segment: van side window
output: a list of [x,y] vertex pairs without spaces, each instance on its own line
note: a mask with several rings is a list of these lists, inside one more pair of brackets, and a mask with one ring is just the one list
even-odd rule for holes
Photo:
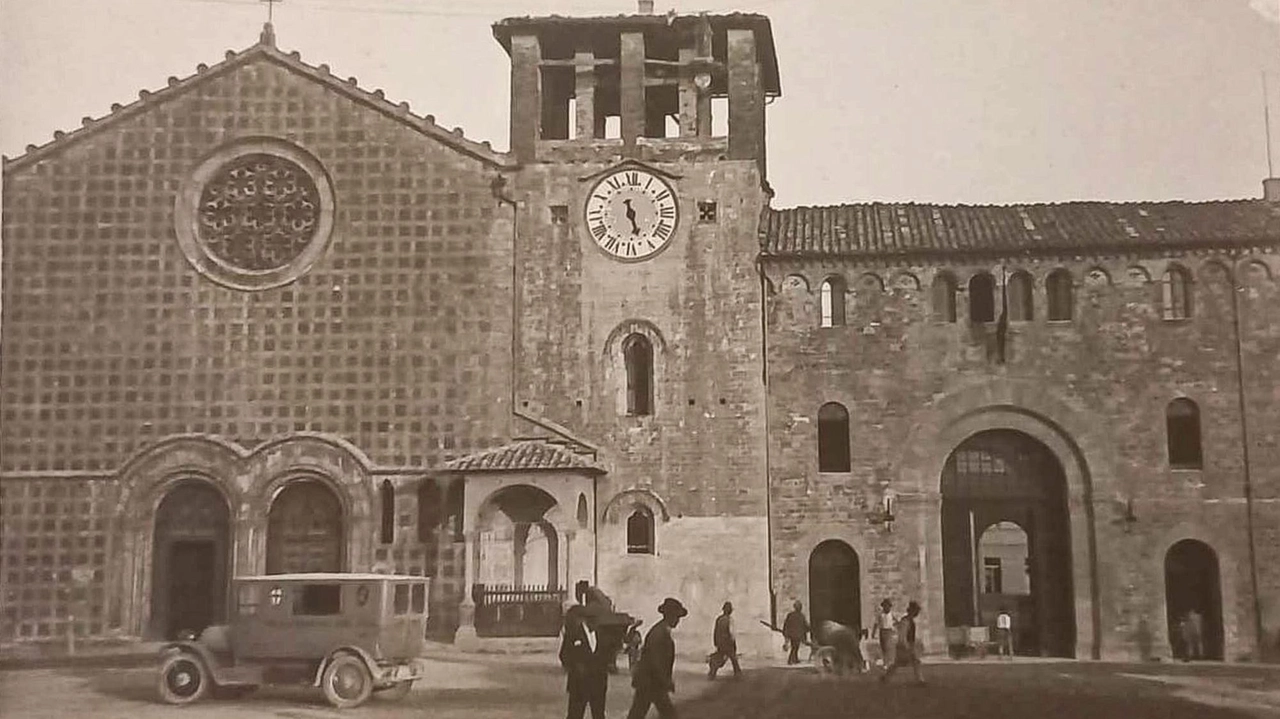
[[410,585],[401,583],[394,586],[394,614],[399,615],[405,614],[409,611],[410,601]]
[[341,613],[341,584],[308,584],[301,586],[299,591],[295,594],[293,609],[293,615],[316,616],[336,615]]
[[420,614],[425,611],[425,591],[426,587],[423,583],[412,584],[412,604],[411,609],[413,613]]

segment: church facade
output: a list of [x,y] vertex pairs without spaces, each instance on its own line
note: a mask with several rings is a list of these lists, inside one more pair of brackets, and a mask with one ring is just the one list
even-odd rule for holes
[[745,649],[766,652],[779,642],[763,627],[800,599],[813,617],[867,627],[881,599],[922,602],[930,651],[956,649],[1003,609],[1015,615],[1019,652],[1098,659],[1177,653],[1177,624],[1193,609],[1204,618],[1207,653],[1229,661],[1280,650],[1280,313],[1280,204],[1271,200],[968,207],[892,204],[773,209],[768,181],[764,106],[782,92],[769,19],[752,14],[599,17],[510,18],[493,27],[512,64],[510,152],[499,152],[277,47],[269,25],[259,43],[4,162],[2,313],[0,320],[0,642],[115,636],[159,638],[219,621],[235,608],[229,576],[304,571],[391,571],[432,576],[430,634],[469,647],[508,637],[553,636],[577,580],[600,586],[622,610],[650,621],[665,595],[689,606],[686,646],[700,648],[723,601],[734,602]]

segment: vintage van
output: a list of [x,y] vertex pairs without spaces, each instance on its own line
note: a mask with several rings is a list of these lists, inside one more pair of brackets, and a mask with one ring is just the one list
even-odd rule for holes
[[194,640],[167,643],[161,650],[162,663],[158,680],[159,697],[171,704],[190,704],[212,691],[233,696],[265,684],[307,683],[321,687],[329,702],[339,708],[358,707],[375,691],[402,698],[421,675],[420,657],[426,627],[429,581],[427,577],[345,573],[314,573],[240,577],[233,580],[234,606],[227,624],[208,627]]

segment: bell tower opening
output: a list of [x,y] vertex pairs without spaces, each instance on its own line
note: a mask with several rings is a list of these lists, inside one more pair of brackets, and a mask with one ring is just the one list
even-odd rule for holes
[[654,15],[642,2],[640,13],[631,16],[511,18],[495,23],[493,33],[511,57],[511,149],[522,163],[573,158],[575,152],[617,145],[622,156],[642,157],[639,147],[679,141],[687,147],[705,144],[732,159],[754,159],[765,168],[765,101],[781,94],[771,27],[766,16],[747,14]]

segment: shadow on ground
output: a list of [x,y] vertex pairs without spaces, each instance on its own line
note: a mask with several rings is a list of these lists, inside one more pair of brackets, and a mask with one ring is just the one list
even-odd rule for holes
[[[680,704],[681,715],[710,719],[745,717],[800,719],[848,716],[903,719],[1030,717],[1037,719],[1129,719],[1135,717],[1158,717],[1162,719],[1232,719],[1254,717],[1267,714],[1187,700],[1165,683],[1136,680],[1118,673],[1118,668],[1084,663],[1044,666],[942,665],[926,667],[926,686],[914,686],[909,675],[900,672],[889,684],[881,684],[872,674],[853,677],[824,677],[811,670],[766,669],[752,672],[748,681],[723,683],[702,696]],[[1244,677],[1250,684],[1256,677]]]

